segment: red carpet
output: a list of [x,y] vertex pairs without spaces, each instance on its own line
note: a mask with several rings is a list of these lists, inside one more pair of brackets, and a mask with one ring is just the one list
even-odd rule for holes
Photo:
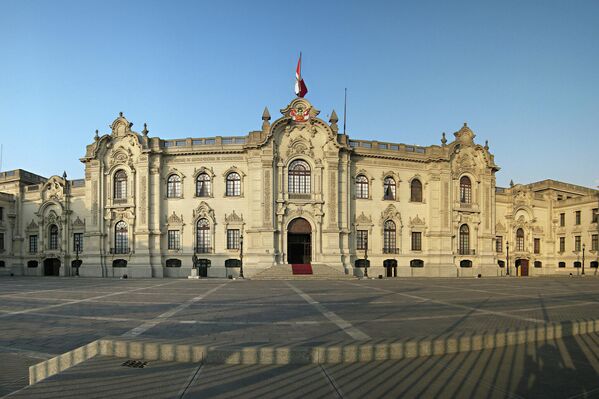
[[313,274],[311,264],[293,264],[291,265],[292,269],[292,274],[295,275],[309,275]]

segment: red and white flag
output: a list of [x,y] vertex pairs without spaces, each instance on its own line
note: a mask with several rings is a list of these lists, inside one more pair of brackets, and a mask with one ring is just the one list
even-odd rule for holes
[[301,75],[301,52],[300,55],[297,66],[296,73],[295,94],[299,97],[304,97],[307,93],[308,91],[306,86]]

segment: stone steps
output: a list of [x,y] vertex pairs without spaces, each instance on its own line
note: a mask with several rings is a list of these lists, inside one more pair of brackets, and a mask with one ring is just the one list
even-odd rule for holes
[[353,279],[353,276],[344,274],[344,272],[334,268],[325,264],[311,264],[313,273],[312,275],[293,275],[291,265],[287,264],[285,265],[276,265],[261,271],[251,277],[251,279],[258,280],[326,280],[349,279]]

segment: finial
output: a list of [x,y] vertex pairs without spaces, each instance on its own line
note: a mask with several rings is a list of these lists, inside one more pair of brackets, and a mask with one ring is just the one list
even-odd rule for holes
[[144,129],[142,130],[142,134],[145,136],[147,136],[149,131],[147,128],[147,123],[144,123]]
[[446,133],[444,132],[442,132],[442,136],[441,141],[442,145],[445,146],[447,142],[446,135]]
[[271,118],[271,116],[267,108],[268,107],[265,107],[262,116],[262,120],[267,121],[269,121]]
[[336,124],[338,121],[339,120],[335,110],[333,108],[329,121],[332,124]]
[[514,184],[513,180],[510,180],[510,187],[513,187],[514,185]]
[[63,175],[62,176],[65,181],[67,179],[67,175],[66,171],[63,171]]
[[123,117],[123,112],[121,112],[123,111],[119,112],[119,117]]
[[95,141],[98,141],[99,139],[99,132],[97,128],[95,131],[95,135],[94,137]]
[[485,144],[484,148],[485,150],[489,150],[488,141],[489,140],[485,140]]
[[463,127],[468,127],[466,122],[464,122]]

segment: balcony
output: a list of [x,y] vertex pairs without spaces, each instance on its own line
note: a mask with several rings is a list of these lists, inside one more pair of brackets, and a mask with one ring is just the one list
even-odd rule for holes
[[383,248],[383,254],[399,254],[400,252],[399,248]]
[[212,249],[211,247],[203,246],[198,246],[196,247],[195,248],[195,253],[198,254],[203,254],[212,253]]
[[460,256],[461,255],[476,255],[475,249],[470,249],[460,248],[458,252]]
[[117,254],[115,255],[124,254],[129,254],[131,253],[131,249],[128,247],[118,247],[114,248],[110,248],[110,254]]

